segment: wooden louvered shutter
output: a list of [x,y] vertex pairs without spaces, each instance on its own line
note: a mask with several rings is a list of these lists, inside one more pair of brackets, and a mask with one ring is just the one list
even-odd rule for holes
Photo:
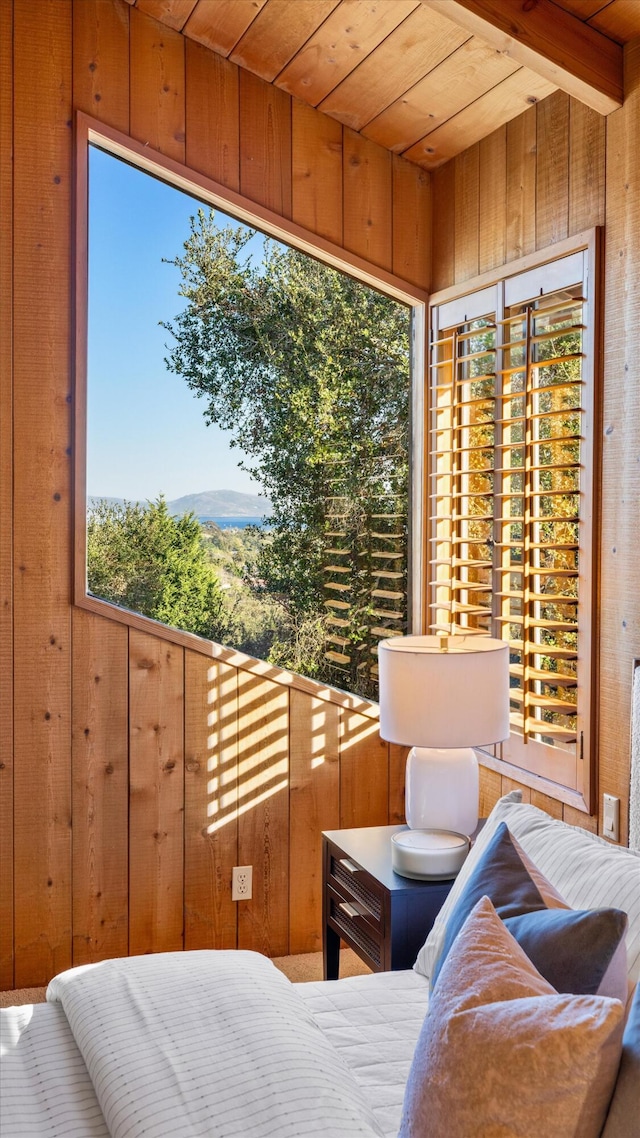
[[544,266],[516,274],[472,294],[434,306],[432,312],[430,414],[429,628],[449,634],[491,635],[509,641],[511,680],[511,739],[495,752],[501,759],[588,798],[589,778],[584,759],[590,755],[593,597],[592,553],[593,413],[593,298],[589,296],[589,251],[584,249]]
[[336,463],[330,475],[330,493],[324,501],[325,517],[325,606],[327,613],[325,659],[332,669],[336,686],[377,699],[377,647],[380,640],[407,632],[408,545],[407,540],[408,468],[408,446],[404,424],[385,424],[368,455],[363,447],[362,459],[355,470]]

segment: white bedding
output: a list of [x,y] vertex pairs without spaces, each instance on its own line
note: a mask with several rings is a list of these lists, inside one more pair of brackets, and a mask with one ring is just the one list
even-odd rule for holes
[[[359,1085],[296,989],[265,957],[245,952],[189,952],[116,960],[65,972],[51,983],[46,996],[51,1005],[3,1011],[2,1109],[1,1138],[103,1138],[190,1138],[206,1134],[220,1138],[300,1138],[306,1136],[371,1138],[382,1133]],[[71,1101],[61,1090],[69,1078],[78,1089]],[[35,1103],[27,1114],[25,1102]]]
[[348,1065],[362,1089],[386,1138],[395,1138],[399,1129],[405,1085],[419,1032],[427,1009],[429,984],[423,976],[409,970],[351,977],[336,981],[300,984],[296,987],[324,1033]]
[[60,1005],[39,1004],[3,1009],[0,1013],[0,1138],[110,1138],[85,1065]]

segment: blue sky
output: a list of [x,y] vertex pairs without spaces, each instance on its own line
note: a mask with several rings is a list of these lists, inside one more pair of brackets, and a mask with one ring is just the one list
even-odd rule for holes
[[199,201],[92,147],[91,151],[89,207],[90,211],[87,489],[89,496],[112,496],[136,500],[155,499],[161,491],[170,501],[191,492],[228,489],[257,494],[261,489],[238,465],[241,453],[229,447],[229,435],[204,423],[204,403],[192,394],[183,379],[168,371],[163,361],[170,336],[158,323],[173,318],[184,303],[178,295],[180,275],[177,269],[161,260],[179,255],[189,231],[189,219],[198,209]]

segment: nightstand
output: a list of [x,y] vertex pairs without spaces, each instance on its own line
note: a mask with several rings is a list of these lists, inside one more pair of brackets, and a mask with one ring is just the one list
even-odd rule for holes
[[409,827],[396,825],[327,831],[323,833],[323,958],[325,979],[338,979],[340,939],[344,940],[374,972],[410,968],[453,884],[453,879],[442,881],[415,880],[396,875],[391,866],[391,836]]

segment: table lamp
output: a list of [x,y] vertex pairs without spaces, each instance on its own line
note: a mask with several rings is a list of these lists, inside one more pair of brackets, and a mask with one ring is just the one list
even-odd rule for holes
[[469,836],[477,828],[479,791],[478,763],[472,747],[504,741],[509,734],[509,647],[506,642],[478,635],[426,636],[398,636],[378,643],[379,678],[380,732],[382,739],[412,747],[407,760],[405,788],[405,811],[407,824],[411,830],[448,831]]

